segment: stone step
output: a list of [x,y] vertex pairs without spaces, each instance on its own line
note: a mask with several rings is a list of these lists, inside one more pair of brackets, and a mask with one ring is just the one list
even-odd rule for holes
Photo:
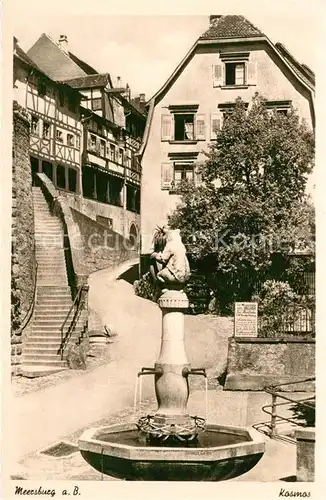
[[56,373],[58,373],[69,368],[68,367],[67,365],[62,367],[49,366],[39,365],[35,366],[31,365],[20,365],[20,374],[25,377],[28,378],[35,378],[39,377],[52,375]]
[[55,267],[56,265],[60,265],[63,264],[64,266],[66,265],[64,257],[60,255],[51,257],[46,256],[48,255],[43,255],[38,258],[38,264],[46,264],[50,266]]
[[37,361],[41,358],[48,361],[57,361],[59,356],[56,352],[45,352],[44,354],[39,352],[33,353],[30,352],[26,353],[24,348],[22,355],[23,359],[27,359],[31,360],[35,359]]
[[[61,325],[55,326],[48,325],[46,326],[36,326],[32,326],[31,336],[51,336],[49,337],[56,336],[61,337],[61,331],[60,329]],[[81,333],[82,328],[78,323],[74,331],[77,334]],[[64,332],[65,334],[67,330],[69,325],[69,321],[68,320],[64,328]]]
[[51,309],[50,313],[46,314],[40,313],[35,313],[34,322],[35,325],[38,322],[48,321],[52,320],[56,322],[59,321],[61,325],[63,322],[67,317],[69,311],[68,308],[66,313],[62,313],[61,311],[54,311]]
[[27,355],[28,357],[36,355],[43,356],[58,356],[58,351],[60,346],[60,342],[53,347],[49,347],[49,345],[48,344],[44,344],[44,348],[39,346],[33,347],[28,344],[24,347],[23,354],[21,355],[25,356]]
[[65,318],[61,319],[62,318],[54,319],[56,318],[47,319],[41,320],[43,319],[35,318],[34,322],[33,323],[33,327],[37,328],[38,326],[41,330],[44,327],[52,326],[56,328],[61,326]]
[[53,303],[55,306],[58,301],[62,301],[63,304],[67,305],[72,302],[71,296],[69,292],[65,293],[61,292],[53,293],[53,294],[46,292],[37,292],[37,299],[45,299],[45,302],[51,302],[53,298],[54,299]]
[[65,360],[61,361],[60,356],[56,357],[59,359],[55,360],[47,360],[42,358],[38,359],[22,359],[22,364],[26,366],[32,366],[36,365],[42,366],[40,365],[47,366],[64,367],[68,366]]
[[45,285],[47,286],[53,284],[68,284],[68,283],[67,279],[58,280],[54,281],[53,278],[48,278],[44,277],[41,279],[39,279],[39,281],[41,285]]
[[[43,287],[52,285],[55,286],[60,286],[64,287],[64,286],[68,287],[67,276],[66,271],[61,271],[63,270],[58,269],[57,274],[52,271],[47,272],[45,268],[43,266],[43,269],[38,269],[38,279],[43,278],[52,279],[49,284],[41,283],[39,281],[38,285]],[[57,281],[60,280],[59,284]]]
[[58,343],[58,341],[49,342],[51,341],[46,342],[38,341],[28,341],[24,349],[39,349],[44,350],[49,349],[56,350],[60,347],[61,341],[61,339]]
[[54,344],[59,346],[61,343],[61,335],[40,335],[34,334],[29,337],[28,342],[33,343],[31,344],[38,343],[36,344],[50,345]]
[[42,304],[38,303],[37,308],[37,312],[40,313],[46,314],[50,314],[50,315],[55,313],[58,311],[62,311],[63,314],[67,314],[70,308],[71,307],[67,304],[61,304],[57,303],[53,304],[45,303],[47,304]]

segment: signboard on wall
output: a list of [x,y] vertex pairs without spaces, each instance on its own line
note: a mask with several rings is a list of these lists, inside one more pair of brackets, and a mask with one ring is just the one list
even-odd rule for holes
[[257,302],[235,302],[234,332],[235,337],[257,337],[258,329],[258,306]]

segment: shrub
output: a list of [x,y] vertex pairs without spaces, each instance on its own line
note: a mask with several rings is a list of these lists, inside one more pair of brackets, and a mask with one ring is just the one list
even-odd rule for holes
[[310,401],[308,406],[303,406],[302,404],[298,403],[292,406],[291,409],[293,413],[295,418],[299,419],[300,421],[304,420],[304,426],[307,427],[314,427],[315,425],[315,401]]
[[251,298],[258,302],[259,326],[259,336],[270,337],[278,337],[284,334],[302,332],[308,334],[307,328],[310,321],[311,330],[314,331],[314,297],[308,296],[301,296],[295,293],[287,282],[268,280],[263,285],[259,294]]
[[274,280],[267,280],[262,286],[260,293],[252,299],[258,302],[258,313],[261,318],[259,332],[259,336],[273,337],[281,335],[284,318],[284,316],[288,313],[289,309],[297,300],[297,296],[288,283]]
[[150,300],[155,301],[155,292],[153,282],[150,273],[147,273],[138,280],[134,282],[133,286],[136,295],[142,298]]

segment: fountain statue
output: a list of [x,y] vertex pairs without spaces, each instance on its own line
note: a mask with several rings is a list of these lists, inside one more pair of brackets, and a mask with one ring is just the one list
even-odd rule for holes
[[152,276],[161,289],[158,304],[162,312],[162,330],[160,354],[153,367],[141,369],[137,376],[153,375],[158,408],[154,415],[143,415],[138,421],[87,430],[79,439],[79,448],[84,459],[102,473],[128,480],[223,480],[239,476],[254,467],[264,453],[264,441],[256,437],[251,429],[231,427],[207,423],[204,418],[188,415],[187,404],[189,396],[189,376],[194,375],[206,376],[205,368],[191,368],[185,351],[184,332],[184,315],[189,306],[188,299],[184,288],[190,276],[190,271],[185,247],[182,242],[179,230],[173,230],[165,227],[163,231],[164,237],[164,248],[152,254]]

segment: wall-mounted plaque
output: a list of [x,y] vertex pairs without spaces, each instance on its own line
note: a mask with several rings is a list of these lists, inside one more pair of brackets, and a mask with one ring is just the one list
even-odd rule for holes
[[234,335],[238,337],[257,337],[258,329],[258,304],[255,302],[235,302],[234,332]]

